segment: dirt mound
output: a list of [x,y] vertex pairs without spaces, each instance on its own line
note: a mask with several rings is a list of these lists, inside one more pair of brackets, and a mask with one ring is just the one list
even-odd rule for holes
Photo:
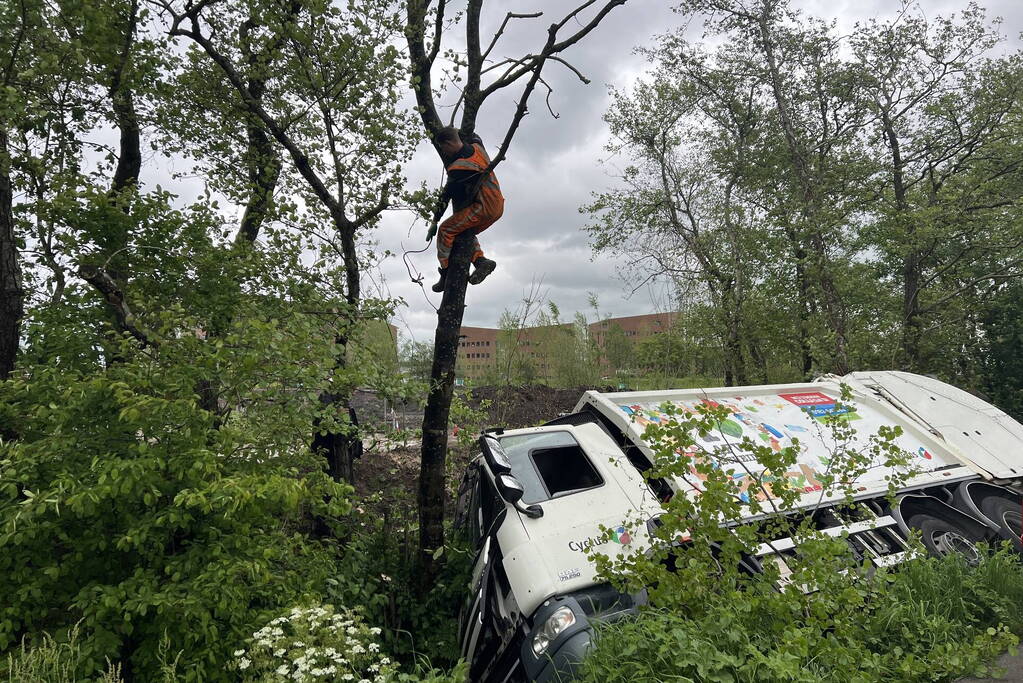
[[542,385],[528,385],[516,387],[474,387],[471,391],[471,398],[468,402],[473,408],[479,408],[483,401],[489,401],[489,426],[512,428],[535,426],[555,418],[560,414],[572,411],[581,395],[593,387],[554,388]]
[[[364,506],[373,514],[388,516],[392,520],[415,518],[420,449],[418,439],[413,439],[403,444],[386,441],[367,443],[367,449],[363,457],[354,463],[356,489]],[[489,401],[488,417],[484,427],[498,427],[515,428],[539,425],[573,409],[580,396],[592,387],[561,389],[540,385],[516,387],[473,387],[468,403],[472,407],[478,409],[483,401]],[[477,452],[476,446],[462,447],[450,436],[446,472],[446,502],[450,516],[455,492],[467,463]]]

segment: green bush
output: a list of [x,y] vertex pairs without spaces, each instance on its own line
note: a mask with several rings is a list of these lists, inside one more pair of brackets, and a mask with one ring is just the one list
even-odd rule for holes
[[[332,482],[306,445],[316,401],[293,401],[267,377],[259,378],[259,359],[281,355],[276,378],[298,371],[282,362],[292,352],[275,325],[251,321],[241,337],[226,336],[223,345],[202,345],[195,335],[168,336],[158,354],[141,354],[102,370],[63,367],[59,362],[30,368],[0,388],[0,421],[16,430],[18,440],[0,444],[0,656],[26,636],[65,630],[81,622],[77,675],[84,677],[99,673],[109,658],[137,680],[156,680],[160,642],[165,637],[172,652],[181,652],[178,671],[181,680],[226,680],[229,655],[257,625],[283,607],[319,597],[334,569],[335,547],[312,536],[313,524],[337,526],[350,509],[349,486]],[[224,367],[224,381],[263,382],[241,413],[214,430],[212,416],[198,405],[195,388],[213,363]],[[303,372],[318,373],[321,368],[312,363]]]
[[1003,551],[984,559],[977,567],[969,567],[960,557],[928,558],[908,562],[896,573],[883,572],[850,583],[846,594],[802,594],[797,590],[775,591],[763,586],[703,595],[695,617],[654,607],[635,619],[601,626],[596,648],[584,663],[583,681],[651,681],[674,680],[738,681],[924,681],[951,680],[964,675],[990,673],[989,661],[1017,644],[1020,626],[1019,601],[1023,585],[1023,569],[1013,554]]
[[407,668],[422,667],[425,662],[427,671],[436,666],[447,668],[455,666],[459,657],[458,614],[464,600],[471,569],[471,554],[456,541],[445,546],[443,552],[445,561],[435,583],[427,588],[421,586],[416,553],[417,532],[411,521],[388,517],[381,519],[365,519],[348,540],[336,575],[328,580],[327,599],[338,604],[358,605],[369,622],[383,626],[383,645]]

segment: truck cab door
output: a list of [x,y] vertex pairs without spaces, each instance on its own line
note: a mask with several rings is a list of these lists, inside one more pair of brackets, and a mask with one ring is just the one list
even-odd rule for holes
[[478,644],[484,623],[484,612],[487,602],[487,597],[486,593],[491,562],[491,545],[493,539],[489,536],[483,541],[483,545],[474,565],[470,586],[470,602],[467,609],[463,612],[459,630],[463,634],[461,646],[461,654],[468,662],[472,662],[474,652]]

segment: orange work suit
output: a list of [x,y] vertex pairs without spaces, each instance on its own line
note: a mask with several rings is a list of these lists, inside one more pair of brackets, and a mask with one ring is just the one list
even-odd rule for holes
[[[440,225],[437,244],[439,261],[442,268],[447,268],[451,251],[455,238],[463,232],[471,231],[475,236],[487,229],[503,215],[504,199],[496,176],[491,172],[484,178],[476,195],[468,206],[456,207],[454,213]],[[481,144],[473,143],[473,153],[470,157],[456,159],[447,167],[447,171],[471,171],[481,174],[490,164],[489,157]],[[472,262],[483,256],[479,241],[474,237]]]

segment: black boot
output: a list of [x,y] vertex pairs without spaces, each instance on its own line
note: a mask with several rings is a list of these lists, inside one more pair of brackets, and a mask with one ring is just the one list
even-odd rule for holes
[[469,283],[475,285],[479,284],[490,274],[496,269],[496,262],[481,256],[474,261],[475,269],[468,279]]
[[444,291],[446,284],[446,280],[448,271],[447,268],[437,268],[440,275],[440,278],[437,283],[433,284],[431,290],[437,293],[441,293]]

